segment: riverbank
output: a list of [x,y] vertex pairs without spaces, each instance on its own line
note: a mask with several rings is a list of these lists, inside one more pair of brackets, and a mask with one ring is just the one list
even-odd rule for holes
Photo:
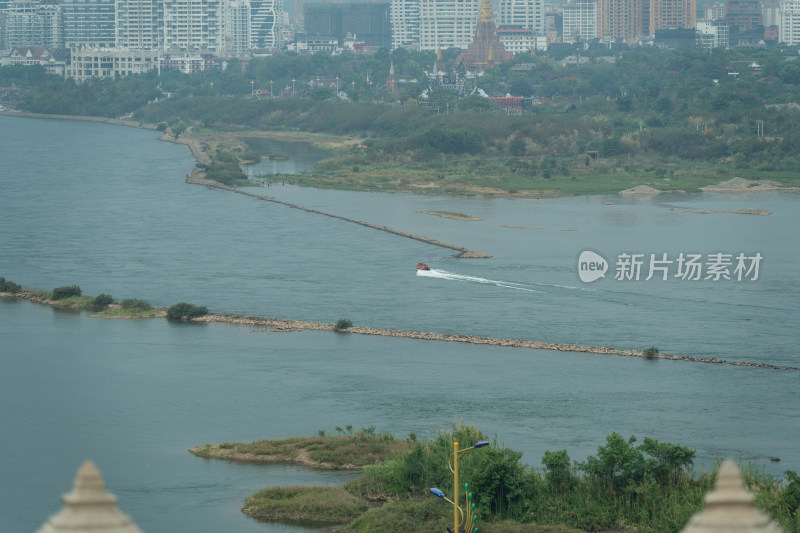
[[[718,358],[697,357],[664,353],[650,348],[643,350],[623,349],[611,347],[558,343],[528,340],[467,335],[355,326],[340,328],[334,323],[311,322],[278,318],[247,316],[232,314],[210,313],[188,320],[193,323],[204,324],[216,323],[248,326],[255,330],[268,330],[278,332],[287,332],[304,330],[317,331],[330,331],[339,334],[353,334],[403,338],[428,341],[451,342],[564,352],[573,352],[643,358],[650,360],[666,360],[713,364],[721,364],[744,367],[778,370],[800,370],[798,367],[783,366],[745,361],[730,361]],[[138,314],[128,314],[115,303],[109,310],[91,313],[90,316],[98,318],[166,318],[168,309],[146,305],[156,313],[144,317]],[[43,291],[22,289],[17,293],[0,292],[0,298],[18,298],[53,307],[64,308],[63,302],[48,299]],[[74,311],[84,310],[73,306]]]

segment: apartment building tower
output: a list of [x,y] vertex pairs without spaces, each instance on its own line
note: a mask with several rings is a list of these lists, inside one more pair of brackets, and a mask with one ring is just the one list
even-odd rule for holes
[[183,50],[207,50],[214,53],[220,53],[224,51],[223,24],[223,0],[163,0],[164,9],[163,16],[164,23],[163,44],[165,49],[175,48]]
[[650,4],[649,9],[649,20],[648,31],[649,35],[654,35],[656,30],[679,29],[687,29],[696,27],[696,0],[649,0]]
[[62,0],[61,4],[64,26],[64,39],[66,47],[79,47],[83,46],[97,48],[114,47],[116,38],[115,25],[115,0]]
[[446,49],[452,47],[466,49],[472,41],[479,16],[480,0],[420,0],[420,34],[419,41],[421,50],[429,50]]
[[597,14],[597,0],[574,0],[563,7],[563,25],[562,38],[563,42],[567,42],[588,41],[598,37]]
[[782,0],[780,8],[779,41],[791,46],[800,45],[800,0]]
[[526,29],[530,29],[537,33],[543,33],[545,28],[544,15],[544,4],[543,0],[501,0],[499,8],[499,26],[518,26]]
[[115,29],[116,35],[115,42],[116,46],[136,50],[145,50],[162,48],[164,23],[163,18],[163,0],[115,0]]
[[391,0],[390,5],[390,21],[392,29],[392,49],[401,48],[412,48],[419,45],[420,37],[420,0]]
[[628,42],[633,42],[639,39],[644,32],[644,7],[645,3],[641,0],[597,0],[597,14],[598,36],[607,40],[621,39]]

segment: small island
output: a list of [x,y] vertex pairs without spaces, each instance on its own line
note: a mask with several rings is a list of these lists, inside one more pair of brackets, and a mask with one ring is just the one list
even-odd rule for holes
[[[493,533],[562,533],[638,531],[679,531],[703,505],[703,495],[711,489],[717,471],[692,470],[696,450],[646,437],[641,441],[612,432],[597,449],[597,457],[589,456],[585,462],[573,461],[565,450],[546,451],[541,460],[542,470],[522,463],[522,453],[502,446],[496,438],[491,442],[477,427],[460,422],[426,440],[419,440],[414,432],[404,439],[370,428],[337,427],[334,435],[319,429],[317,437],[298,437],[242,443],[205,444],[189,451],[202,458],[256,463],[271,462],[290,463],[315,468],[354,470],[360,474],[340,486],[310,486],[264,487],[245,500],[241,512],[258,520],[329,526],[342,533],[403,531],[438,533],[453,525],[453,502],[443,501],[431,487],[453,496],[454,475],[448,467],[455,443],[459,442],[459,504],[475,517],[473,524],[478,530]],[[758,497],[756,504],[786,526],[793,522],[790,506],[783,505],[800,489],[800,476],[789,470],[783,480],[761,473],[750,481]]]
[[429,215],[458,220],[467,221],[479,221],[483,219],[475,216],[460,212],[446,211],[416,211],[417,213]]

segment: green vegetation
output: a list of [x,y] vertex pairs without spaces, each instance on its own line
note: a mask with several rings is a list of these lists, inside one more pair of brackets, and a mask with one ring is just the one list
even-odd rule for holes
[[79,286],[75,285],[69,286],[58,287],[52,290],[51,300],[60,300],[68,298],[77,296],[81,296],[82,292]]
[[13,282],[7,280],[3,277],[0,277],[0,292],[15,294],[19,293],[23,289],[20,285]]
[[[442,194],[543,196],[609,193],[645,184],[659,190],[693,190],[737,176],[758,180],[772,180],[783,186],[800,186],[800,65],[783,60],[795,51],[755,50],[672,51],[649,47],[580,51],[589,61],[582,65],[562,64],[559,59],[576,51],[565,46],[546,57],[522,56],[485,72],[478,83],[487,93],[532,96],[536,103],[524,116],[508,116],[490,101],[474,95],[459,99],[455,93],[440,89],[431,92],[428,100],[418,100],[425,83],[410,83],[400,95],[391,95],[365,78],[382,79],[392,62],[400,78],[426,80],[423,70],[433,63],[433,52],[383,51],[370,55],[282,54],[235,64],[227,69],[190,77],[173,71],[79,85],[32,70],[28,80],[17,67],[0,67],[0,87],[16,83],[22,90],[19,108],[33,112],[119,116],[132,112],[135,121],[158,124],[175,136],[203,132],[288,131],[366,138],[365,142],[317,165],[310,175],[275,177],[296,184],[358,190],[415,191]],[[243,180],[235,155],[211,152],[208,177],[232,186]],[[332,101],[320,91],[308,94],[308,80],[338,77],[351,102]],[[760,70],[747,69],[732,77],[726,68],[731,61],[758,62]],[[251,80],[256,87],[272,87],[281,98],[253,98]],[[445,64],[454,60],[455,50],[445,51]],[[531,68],[513,69],[524,62]]]
[[349,493],[341,487],[320,487],[293,486],[289,487],[274,487],[260,490],[246,501],[242,511],[255,518],[263,520],[295,521],[299,518],[304,522],[314,522],[334,524],[339,524],[349,522],[358,517],[368,509],[366,501]]
[[348,329],[352,327],[353,325],[351,320],[346,318],[339,318],[334,325],[334,331],[339,332],[343,332]]
[[[638,446],[635,438],[612,433],[585,462],[572,462],[566,450],[546,451],[542,460],[543,472],[522,464],[521,454],[496,443],[465,454],[460,459],[460,479],[472,494],[482,531],[506,533],[528,531],[626,531],[653,532],[679,531],[703,505],[702,498],[713,486],[715,472],[693,472],[694,451],[686,447],[647,438]],[[339,489],[266,489],[247,501],[244,512],[263,519],[319,520],[327,511],[333,522],[348,524],[340,531],[395,531],[438,532],[451,524],[453,508],[429,494],[429,487],[437,487],[452,496],[453,475],[446,465],[455,439],[463,450],[486,438],[478,429],[461,423],[424,442],[405,441],[363,433],[364,442],[402,443],[402,447],[384,451],[379,463],[365,467],[361,476]],[[800,476],[788,470],[783,481],[746,466],[744,473],[745,482],[756,495],[756,505],[774,517],[791,533],[800,532]],[[254,458],[258,449],[285,457],[295,453],[309,442],[340,442],[353,436],[335,436],[240,444],[207,445],[192,451],[202,456],[226,458],[225,448],[240,459],[247,445]],[[324,510],[333,502],[342,502],[342,511]],[[312,503],[316,496],[322,501]]]
[[224,443],[217,445],[208,444],[189,450],[194,454],[201,457],[214,458],[248,462],[268,462],[295,463],[330,469],[358,468],[382,462],[408,449],[409,445],[406,441],[394,439],[390,434],[383,432],[376,433],[374,426],[351,431],[347,435],[327,436],[322,435],[317,437],[297,437],[275,440],[261,440],[250,443]]
[[240,162],[236,155],[229,152],[219,151],[211,158],[210,164],[198,163],[196,166],[205,172],[206,178],[230,186],[235,186],[243,182],[249,183],[246,176],[239,165]]
[[97,311],[102,310],[114,303],[114,299],[111,295],[102,293],[94,298],[91,304],[92,308]]
[[180,302],[170,307],[167,311],[167,319],[173,321],[191,320],[208,314],[208,309],[204,306],[197,306],[193,304],[185,302]]
[[657,358],[660,352],[658,348],[654,346],[652,346],[642,351],[644,355],[647,359],[652,359]]
[[165,315],[163,311],[155,308],[150,304],[144,300],[132,298],[128,298],[121,301],[119,306],[112,306],[104,309],[93,316],[108,318],[127,318],[131,319],[148,318],[152,318]]

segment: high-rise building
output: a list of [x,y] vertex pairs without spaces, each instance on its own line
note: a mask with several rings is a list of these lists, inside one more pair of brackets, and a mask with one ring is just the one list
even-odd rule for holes
[[782,0],[781,4],[780,13],[779,38],[780,42],[790,45],[796,45],[800,44],[800,0]]
[[701,21],[697,21],[696,34],[697,32],[696,41],[697,47],[702,49],[725,48],[729,47],[729,32],[727,24],[724,20],[716,19],[717,20]]
[[60,48],[64,48],[64,30],[62,9],[60,5],[47,3],[40,3],[38,11],[42,21],[42,31],[43,45],[52,51]]
[[232,0],[225,9],[224,29],[225,33],[225,48],[227,52],[235,54],[245,54],[251,47],[251,9],[249,0]]
[[420,50],[429,50],[446,49],[452,47],[466,49],[472,41],[479,14],[480,4],[479,0],[420,0]]
[[391,48],[392,36],[389,12],[390,4],[386,2],[369,3],[313,4],[306,4],[304,16],[306,37],[318,36],[323,37],[333,37],[341,43],[348,33],[369,46]]
[[761,4],[759,0],[729,0],[726,9],[726,21],[731,29],[744,32],[754,30],[764,25],[761,10]]
[[257,48],[268,48],[279,47],[281,43],[280,14],[283,9],[282,0],[250,0],[251,46]]
[[420,0],[391,0],[390,5],[390,21],[392,29],[392,49],[399,48],[411,48],[419,45],[420,35]]
[[43,31],[42,20],[38,13],[39,3],[32,0],[15,0],[10,3],[7,14],[6,23],[6,45],[8,49],[24,46],[43,46]]
[[115,8],[116,46],[136,50],[147,50],[161,48],[163,41],[163,0],[115,0]]
[[563,27],[562,38],[563,42],[588,41],[598,37],[597,26],[597,0],[575,0],[563,6]]
[[601,38],[614,40],[621,39],[630,42],[635,41],[641,37],[644,29],[643,0],[598,0],[597,5],[598,34]]
[[726,8],[726,4],[719,2],[715,2],[711,4],[706,4],[704,8],[704,18],[706,21],[721,20],[725,20]]
[[211,52],[219,53],[224,51],[224,41],[222,24],[223,18],[223,0],[164,0],[164,39],[163,46],[168,49],[173,48],[184,50],[207,50]]
[[523,28],[532,30],[536,33],[543,33],[545,25],[544,22],[544,9],[543,0],[500,0],[499,21],[499,26],[520,26]]
[[656,30],[673,29],[687,29],[696,27],[696,0],[649,0],[649,17],[648,34],[653,36]]
[[115,0],[62,0],[61,5],[64,23],[64,38],[66,47],[75,47],[86,46],[96,48],[114,47],[115,43]]

